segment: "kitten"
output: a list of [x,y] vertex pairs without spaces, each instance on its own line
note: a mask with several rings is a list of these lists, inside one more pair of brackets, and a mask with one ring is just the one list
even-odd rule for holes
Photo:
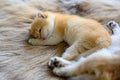
[[52,66],[53,67],[53,71],[56,75],[61,76],[76,76],[81,74],[85,74],[85,73],[87,74],[94,73],[96,74],[96,78],[100,78],[96,80],[113,80],[112,78],[112,74],[115,74],[115,71],[120,70],[120,61],[119,63],[120,59],[120,29],[119,25],[115,22],[113,21],[109,21],[111,22],[108,22],[107,26],[113,30],[113,35],[111,36],[112,40],[112,44],[107,48],[105,48],[98,50],[90,55],[89,56],[80,58],[78,61],[74,62],[69,61],[64,59],[61,57],[55,57],[51,58],[51,60],[49,62],[49,66]]
[[[89,55],[87,54],[91,52],[92,51],[94,51],[100,48],[104,48],[108,47],[111,43],[111,39],[109,34],[106,30],[101,24],[94,20],[90,19],[83,18],[75,15],[70,15],[57,13],[49,12],[42,12],[38,14],[32,24],[30,31],[30,33],[34,38],[29,39],[29,43],[33,45],[55,45],[63,41],[67,42],[70,46],[64,53],[63,52],[62,58],[69,60],[73,60],[77,58],[75,57],[78,57],[78,55],[84,52],[85,52],[87,53],[83,56]],[[85,51],[89,51],[87,52]]]

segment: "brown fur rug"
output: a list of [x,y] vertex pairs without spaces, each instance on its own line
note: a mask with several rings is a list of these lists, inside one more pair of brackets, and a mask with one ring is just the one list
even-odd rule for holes
[[[63,13],[80,15],[86,17],[92,18],[97,20],[104,24],[108,21],[113,20],[114,20],[120,23],[120,0],[0,0],[0,80],[63,80],[66,78],[60,78],[53,75],[47,67],[47,63],[52,56],[59,55],[66,49],[67,45],[65,42],[61,43],[55,46],[32,46],[27,43],[27,40],[29,36],[29,29],[32,21],[37,12],[41,11],[39,10],[46,11],[50,11],[59,12]],[[80,79],[78,80],[83,80],[83,79],[78,78]],[[118,78],[114,78],[113,80],[117,79]],[[114,75],[117,76],[117,73]],[[83,77],[85,79],[84,80],[88,79]],[[117,72],[120,72],[120,68],[119,71]]]

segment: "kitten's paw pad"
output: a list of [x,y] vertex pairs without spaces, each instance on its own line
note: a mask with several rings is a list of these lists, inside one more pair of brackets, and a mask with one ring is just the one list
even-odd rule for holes
[[117,26],[119,26],[117,22],[113,21],[110,21],[107,23],[107,27],[112,28],[112,29],[116,27]]
[[60,61],[59,57],[52,57],[48,63],[48,67],[52,69],[54,69],[56,67],[62,67],[62,63]]

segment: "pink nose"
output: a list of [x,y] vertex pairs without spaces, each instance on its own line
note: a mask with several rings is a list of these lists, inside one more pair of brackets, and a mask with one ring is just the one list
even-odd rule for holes
[[45,40],[45,37],[41,37],[40,39]]

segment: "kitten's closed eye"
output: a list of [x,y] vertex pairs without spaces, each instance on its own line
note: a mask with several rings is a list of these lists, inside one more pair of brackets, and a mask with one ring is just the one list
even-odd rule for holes
[[39,29],[39,33],[41,33],[41,29]]

